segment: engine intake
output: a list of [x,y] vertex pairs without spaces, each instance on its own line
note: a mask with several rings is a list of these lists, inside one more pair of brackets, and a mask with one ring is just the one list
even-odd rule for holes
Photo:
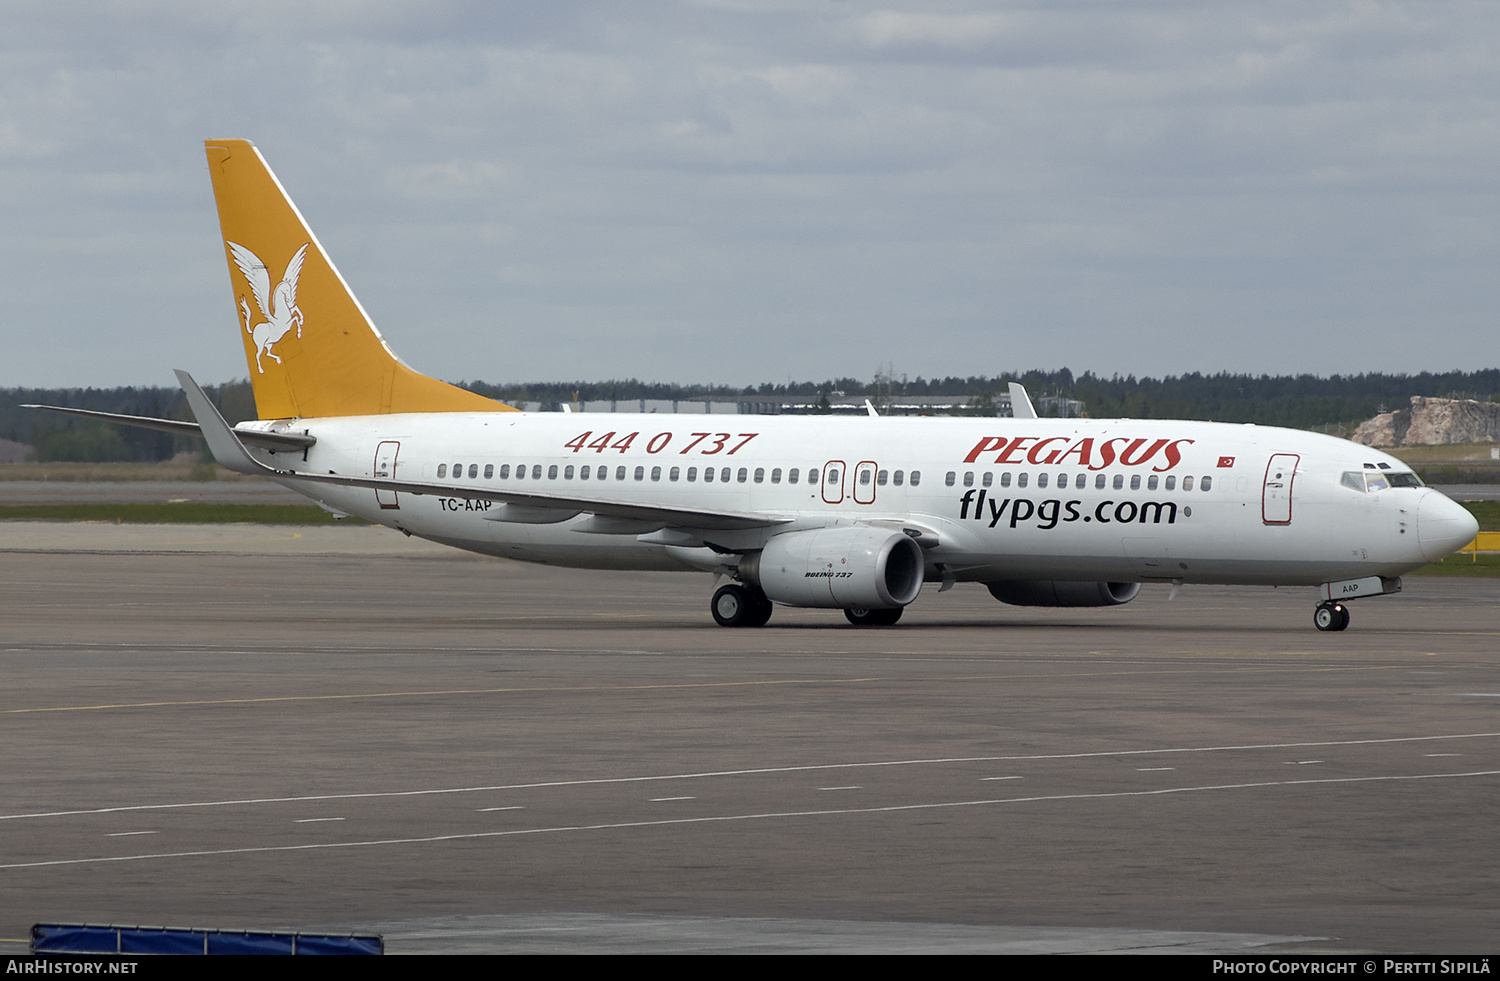
[[746,556],[739,565],[739,576],[759,586],[770,600],[795,607],[887,609],[902,607],[912,602],[920,592],[925,571],[921,547],[907,535],[885,529],[857,525],[788,533],[772,537],[759,554]]
[[1124,605],[1137,597],[1141,587],[1139,583],[1060,581],[1047,580],[1010,580],[987,583],[988,589],[995,599],[1010,605],[1041,607],[1096,607]]

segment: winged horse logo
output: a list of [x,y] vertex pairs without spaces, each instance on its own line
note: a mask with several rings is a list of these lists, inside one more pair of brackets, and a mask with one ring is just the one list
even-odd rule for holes
[[309,244],[305,244],[293,255],[280,282],[272,289],[266,265],[250,250],[234,242],[227,242],[234,262],[248,282],[260,312],[266,319],[252,325],[252,313],[245,297],[240,296],[240,306],[246,330],[255,344],[257,368],[263,374],[262,354],[268,356],[280,364],[283,360],[270,349],[296,325],[298,339],[302,336],[303,315],[296,303],[299,276]]

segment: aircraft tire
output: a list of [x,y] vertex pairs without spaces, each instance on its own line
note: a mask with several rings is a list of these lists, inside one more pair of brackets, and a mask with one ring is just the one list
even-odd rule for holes
[[737,584],[728,584],[716,591],[711,602],[711,612],[715,620],[720,626],[729,627],[760,626],[769,620],[771,603],[745,587]]
[[1318,605],[1314,614],[1314,624],[1318,630],[1332,632],[1341,631],[1347,628],[1351,620],[1349,610],[1341,604],[1326,602]]
[[848,608],[844,610],[847,621],[856,626],[888,626],[893,625],[900,619],[904,608],[884,609]]
[[755,595],[756,604],[754,614],[745,625],[753,627],[765,626],[771,617],[774,608],[772,603],[762,595]]

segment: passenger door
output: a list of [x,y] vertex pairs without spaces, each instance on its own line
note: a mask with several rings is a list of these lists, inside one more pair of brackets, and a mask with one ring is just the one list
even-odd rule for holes
[[1300,458],[1297,454],[1273,454],[1268,463],[1263,485],[1262,506],[1264,524],[1290,525],[1292,514],[1292,495],[1296,466]]
[[[394,479],[399,449],[399,441],[384,441],[378,444],[372,468],[372,476],[376,478]],[[396,492],[377,489],[375,493],[379,506],[384,509],[399,509],[399,498]]]

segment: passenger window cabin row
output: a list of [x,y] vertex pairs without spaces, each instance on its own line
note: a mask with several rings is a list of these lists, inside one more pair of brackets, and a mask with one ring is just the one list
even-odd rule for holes
[[[626,466],[553,464],[545,467],[545,479],[612,481],[660,481],[665,476],[669,482],[699,482],[701,469],[697,467]],[[544,476],[544,465],[502,465],[480,464],[452,463],[451,472],[454,479],[487,479],[541,480]],[[700,480],[705,483],[764,483],[767,479],[767,468],[703,467]],[[867,486],[872,478],[878,486],[920,486],[921,471],[865,469],[857,471],[856,481]],[[1177,475],[1131,474],[1128,482],[1130,490],[1177,490]],[[1093,474],[1093,489],[1125,490],[1126,474]],[[1089,474],[1056,473],[1055,488],[1086,490]],[[1008,471],[997,474],[987,471],[977,475],[980,487],[1012,487],[1013,475]],[[804,472],[798,468],[769,470],[769,483],[782,484],[797,485]],[[1014,487],[1027,489],[1031,475],[1025,471],[1014,474]],[[815,486],[820,482],[819,468],[805,470],[805,483]],[[1052,478],[1047,472],[1036,473],[1036,489],[1047,489]],[[962,487],[975,487],[977,473],[968,470],[962,474]],[[1212,476],[1204,475],[1198,481],[1198,489],[1208,492],[1212,487]],[[1181,477],[1181,490],[1193,491],[1195,476]],[[945,475],[945,486],[956,486],[960,475],[952,470]],[[446,478],[451,468],[446,464],[438,464],[436,477]],[[838,481],[838,468],[829,468],[828,480]]]
[[[1121,473],[1112,474],[1112,479],[1104,473],[1096,473],[1092,484],[1095,490],[1124,490],[1126,486],[1126,475]],[[1090,474],[1080,473],[1073,475],[1063,472],[1056,474],[1055,486],[1060,489],[1072,488],[1079,490],[1087,489]],[[1154,491],[1160,488],[1170,492],[1177,489],[1178,476],[1168,475],[1163,479],[1157,474],[1148,474],[1144,479],[1145,489]],[[1133,473],[1129,478],[1129,490],[1141,490],[1144,476]],[[1036,487],[1041,490],[1049,486],[1049,473],[1040,471],[1036,476]],[[980,475],[980,485],[989,488],[996,482],[994,472],[985,472]],[[1027,488],[1029,480],[1029,472],[1019,472],[1015,477],[1015,487]],[[1012,474],[1007,471],[999,474],[998,484],[1002,489],[1012,486]],[[1194,489],[1195,476],[1189,475],[1181,478],[1181,489],[1188,492]],[[1198,483],[1200,491],[1212,490],[1213,477],[1205,474]],[[963,487],[974,487],[976,475],[972,470],[962,474]],[[945,477],[945,486],[954,486],[959,475],[951,470]]]
[[[669,482],[699,482],[701,469],[697,466],[664,468],[660,466],[614,466],[612,475],[610,465],[553,465],[545,467],[545,479],[612,481],[661,481],[664,475]],[[766,483],[768,473],[766,468],[703,467],[700,480],[705,483]],[[485,464],[482,469],[483,479],[520,480],[541,480],[544,476],[544,465],[509,465]],[[900,487],[909,480],[912,486],[920,485],[921,471],[893,471],[879,470],[874,481],[883,487],[888,481]],[[804,473],[800,468],[771,468],[769,472],[769,483],[778,484],[798,484]],[[461,462],[450,465],[453,479],[479,479],[482,472],[479,464]],[[804,479],[808,485],[816,486],[821,478],[819,468],[807,468]],[[449,464],[438,464],[436,478],[446,479],[450,471]],[[870,471],[860,471],[858,478],[861,483],[868,484],[871,478]],[[828,475],[830,481],[838,480],[838,468],[832,467]]]

